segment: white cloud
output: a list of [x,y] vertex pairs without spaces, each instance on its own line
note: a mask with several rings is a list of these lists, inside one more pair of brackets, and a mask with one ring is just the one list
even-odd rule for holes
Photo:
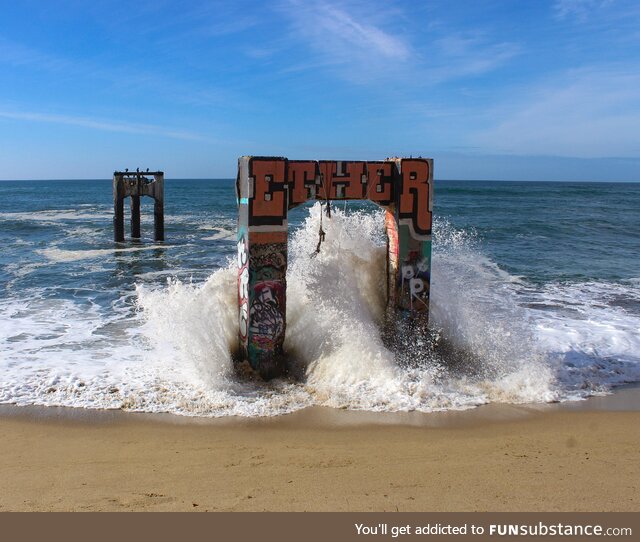
[[370,55],[378,55],[388,60],[406,60],[410,53],[410,47],[406,42],[398,37],[384,31],[378,26],[348,13],[345,8],[324,1],[304,2],[297,0],[290,0],[287,12],[291,16],[297,32],[309,39],[312,46],[318,51],[331,56],[338,61],[343,61],[363,53]]
[[640,157],[640,66],[633,65],[616,68],[591,68],[572,71],[543,86],[525,92],[519,99],[498,107],[488,113],[485,122],[488,127],[470,136],[470,143],[488,152],[501,153],[557,155],[581,157]]
[[410,13],[395,9],[388,3],[339,3],[320,0],[311,1],[287,0],[282,12],[291,22],[291,37],[297,45],[310,48],[313,54],[303,62],[286,67],[284,73],[320,68],[332,71],[341,78],[361,84],[368,84],[383,79],[410,84],[414,88],[438,84],[451,80],[480,75],[489,72],[506,63],[520,52],[520,47],[513,43],[494,41],[489,33],[478,30],[463,33],[448,31],[426,34],[420,21],[412,18]]
[[373,77],[379,79],[383,70],[388,73],[411,59],[414,53],[407,40],[383,29],[379,21],[385,18],[379,9],[362,9],[356,13],[353,7],[349,9],[345,6],[320,0],[314,1],[286,0],[281,13],[290,21],[291,38],[295,44],[292,48],[308,47],[314,56],[298,66],[293,66],[293,70],[297,71],[308,66],[321,66],[336,71],[338,75],[348,80],[363,83]]

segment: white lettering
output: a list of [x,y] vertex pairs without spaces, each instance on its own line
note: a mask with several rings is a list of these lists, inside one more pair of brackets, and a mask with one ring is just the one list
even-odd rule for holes
[[417,293],[418,294],[425,290],[424,289],[424,283],[422,279],[418,278],[412,278],[410,281],[410,289],[411,295],[417,297]]
[[244,238],[243,238],[238,241],[238,267],[241,268],[247,263],[247,255],[245,242]]

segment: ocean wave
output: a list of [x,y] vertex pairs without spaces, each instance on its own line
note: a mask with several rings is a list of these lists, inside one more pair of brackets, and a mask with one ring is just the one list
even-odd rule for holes
[[[431,313],[435,341],[416,344],[402,364],[384,344],[380,330],[384,312],[385,248],[382,213],[334,211],[331,221],[322,222],[327,236],[317,257],[311,258],[318,241],[320,206],[316,204],[290,240],[287,306],[287,335],[285,346],[296,376],[267,383],[236,375],[233,362],[237,333],[236,271],[233,264],[215,271],[203,284],[170,279],[163,286],[142,284],[107,308],[86,298],[62,301],[32,294],[29,299],[4,300],[1,306],[0,365],[5,376],[0,386],[0,402],[164,412],[193,416],[269,416],[287,413],[313,405],[376,411],[432,411],[469,408],[490,402],[531,403],[573,400],[608,391],[623,383],[640,381],[640,316],[634,303],[640,299],[640,283],[554,283],[540,286],[508,273],[484,254],[474,232],[457,229],[444,220],[435,221]],[[66,251],[42,252],[53,261],[73,261],[112,254],[114,250]],[[146,246],[128,249],[134,251],[158,248]]]

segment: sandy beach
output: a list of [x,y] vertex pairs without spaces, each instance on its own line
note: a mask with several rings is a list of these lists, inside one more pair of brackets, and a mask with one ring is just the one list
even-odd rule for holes
[[0,510],[29,511],[137,510],[160,511],[640,511],[640,414],[637,390],[627,390],[612,396],[579,403],[538,407],[491,405],[470,411],[435,414],[374,414],[315,408],[272,419],[247,420],[239,419],[203,420],[114,412],[8,407],[2,408],[0,452]]

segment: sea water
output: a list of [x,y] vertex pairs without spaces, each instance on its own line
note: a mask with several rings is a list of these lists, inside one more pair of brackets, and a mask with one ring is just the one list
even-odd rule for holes
[[431,310],[434,344],[417,344],[401,363],[380,338],[385,290],[385,242],[382,212],[371,204],[335,202],[331,220],[323,218],[326,240],[315,258],[321,207],[316,203],[290,212],[286,350],[295,375],[267,383],[236,374],[231,356],[237,347],[236,204],[233,180],[168,180],[165,187],[166,242],[153,243],[152,200],[142,198],[142,240],[113,243],[111,182],[107,180],[0,182],[0,402],[22,405],[47,405],[169,413],[194,416],[272,416],[315,405],[375,411],[433,411],[468,408],[492,402],[523,403],[577,400],[611,392],[618,385],[640,382],[640,183],[588,183],[436,181]]

